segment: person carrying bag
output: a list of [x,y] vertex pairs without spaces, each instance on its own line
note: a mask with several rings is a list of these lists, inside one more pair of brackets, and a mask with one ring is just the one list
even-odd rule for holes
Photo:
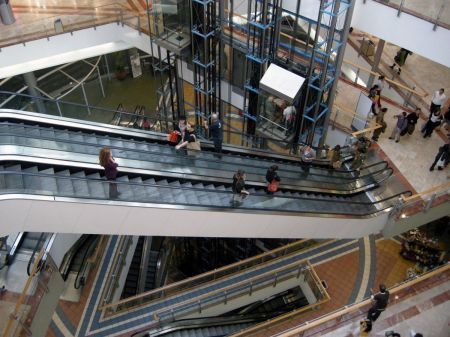
[[267,171],[266,176],[266,180],[268,183],[267,188],[266,190],[267,194],[272,194],[278,191],[279,186],[280,184],[280,180],[281,180],[277,172],[278,168],[278,166],[276,165],[272,165]]
[[187,150],[188,155],[195,156],[196,156],[201,149],[200,141],[197,138],[195,134],[195,129],[193,125],[187,124],[184,140],[175,147],[178,151],[181,147],[182,148],[186,147],[188,151]]

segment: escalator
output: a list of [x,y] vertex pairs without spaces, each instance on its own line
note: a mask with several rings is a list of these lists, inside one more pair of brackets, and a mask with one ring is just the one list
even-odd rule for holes
[[84,283],[86,278],[88,261],[87,261],[93,252],[96,246],[100,236],[94,235],[84,234],[77,240],[73,246],[69,249],[65,255],[61,264],[60,271],[62,277],[65,281],[71,278],[74,282],[73,286],[76,289],[80,288]]
[[10,248],[7,253],[6,260],[6,265],[10,265],[14,263],[15,258],[20,255],[22,260],[28,260],[27,269],[27,274],[30,275],[32,266],[36,257],[42,249],[46,249],[43,257],[41,260],[41,266],[45,262],[47,254],[50,249],[53,242],[55,236],[54,234],[33,232],[19,232],[14,238],[14,240]]
[[194,158],[189,157],[170,146],[141,140],[135,140],[83,131],[73,131],[38,125],[26,125],[3,121],[0,125],[0,146],[4,158],[19,158],[26,155],[29,160],[39,163],[46,163],[50,159],[69,165],[79,166],[81,162],[89,167],[98,163],[98,153],[103,146],[109,146],[123,171],[134,172],[150,171],[154,175],[165,177],[187,178],[191,180],[228,183],[235,172],[239,169],[245,170],[247,174],[247,181],[252,185],[259,187],[265,186],[265,174],[268,167],[274,164],[278,165],[281,179],[281,188],[294,191],[307,191],[331,194],[354,194],[374,188],[387,179],[392,175],[392,171],[384,161],[378,162],[364,168],[359,172],[342,170],[338,171],[321,167],[313,167],[306,171],[301,164],[294,162],[286,162],[275,159],[244,157],[240,155],[225,155],[219,160],[215,158],[213,153],[202,151]]
[[[72,168],[16,163],[6,164],[0,166],[0,190],[2,194],[21,193],[88,199],[109,200],[109,183],[100,178],[99,170]],[[232,195],[231,184],[200,182],[181,179],[153,177],[148,175],[122,174],[117,179],[118,189],[121,193],[117,200],[125,202],[134,202],[175,205],[183,205],[193,209],[206,207],[224,209],[235,209],[230,203]],[[286,191],[281,190],[272,195],[267,195],[263,187],[248,187],[250,194],[239,208],[270,213],[274,212],[281,213],[296,213],[323,214],[325,209],[327,214],[365,216],[377,213],[392,206],[401,193],[386,196],[380,195],[378,201],[371,201],[363,194],[348,196]]]
[[139,292],[138,286],[140,281],[141,273],[141,262],[143,258],[143,253],[144,237],[140,236],[138,240],[131,263],[129,268],[124,287],[122,291],[121,298],[122,299],[134,296],[138,294]]
[[158,337],[162,336],[167,337],[213,337],[226,336],[255,324],[286,313],[293,310],[309,305],[307,300],[298,286],[265,299],[216,317],[211,317],[181,320],[176,321],[164,324],[159,328],[141,331],[133,334],[134,337]]

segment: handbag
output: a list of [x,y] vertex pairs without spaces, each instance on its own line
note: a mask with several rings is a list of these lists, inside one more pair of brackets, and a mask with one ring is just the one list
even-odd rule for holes
[[176,143],[178,142],[179,132],[177,131],[173,131],[171,132],[167,135],[167,137],[168,141],[172,143]]
[[195,142],[189,142],[186,146],[188,155],[196,155],[201,149],[200,141],[198,140],[197,139],[195,135],[191,135],[195,138]]
[[335,169],[340,169],[342,165],[342,163],[339,159],[338,161],[333,162],[332,167]]
[[274,179],[273,181],[272,179],[272,182],[268,184],[267,189],[268,191],[273,193],[277,191],[279,187],[280,182]]

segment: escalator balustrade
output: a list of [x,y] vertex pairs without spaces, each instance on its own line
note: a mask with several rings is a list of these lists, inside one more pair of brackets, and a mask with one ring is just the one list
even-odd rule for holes
[[[99,172],[89,172],[79,169],[60,169],[53,167],[40,169],[36,166],[24,167],[20,164],[0,166],[0,193],[5,194],[13,193],[46,195],[51,196],[103,200],[109,200],[109,183],[100,178]],[[192,182],[187,180],[153,178],[149,176],[134,176],[122,174],[117,179],[118,188],[121,193],[118,202],[135,202],[172,205],[198,209],[208,208],[233,209],[230,202],[232,195],[230,184],[219,184]],[[362,216],[373,214],[390,207],[396,202],[400,193],[374,202],[370,201],[364,201],[364,195],[358,195],[346,197],[332,195],[285,191],[281,190],[272,195],[266,195],[264,188],[248,187],[250,194],[239,208],[266,211],[271,213],[276,212],[295,212],[317,214],[340,214]]]
[[192,179],[227,182],[238,169],[245,169],[248,181],[264,187],[266,169],[275,163],[280,167],[279,172],[282,183],[282,188],[296,190],[322,192],[332,194],[353,194],[373,188],[391,176],[392,170],[388,168],[386,162],[379,162],[364,168],[357,175],[354,171],[334,170],[318,167],[311,168],[308,173],[304,172],[300,164],[296,163],[284,163],[272,160],[231,155],[224,155],[220,161],[210,152],[200,151],[194,159],[176,151],[173,147],[145,141],[138,141],[79,131],[61,130],[53,127],[33,126],[8,122],[1,122],[0,127],[0,146],[4,145],[4,153],[48,159],[80,161],[92,164],[97,164],[99,150],[104,146],[109,146],[121,166],[121,170],[134,169],[157,171],[162,175],[181,176],[188,176]]

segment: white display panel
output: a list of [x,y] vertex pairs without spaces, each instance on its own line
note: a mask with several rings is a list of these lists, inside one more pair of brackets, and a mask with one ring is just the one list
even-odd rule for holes
[[273,95],[286,100],[289,104],[293,104],[296,97],[305,80],[306,79],[274,64],[271,64],[260,81],[260,88]]
[[356,109],[356,112],[357,118],[354,117],[351,125],[354,130],[358,131],[363,129],[366,128],[368,116],[371,111],[372,100],[362,92],[361,91],[358,101]]

